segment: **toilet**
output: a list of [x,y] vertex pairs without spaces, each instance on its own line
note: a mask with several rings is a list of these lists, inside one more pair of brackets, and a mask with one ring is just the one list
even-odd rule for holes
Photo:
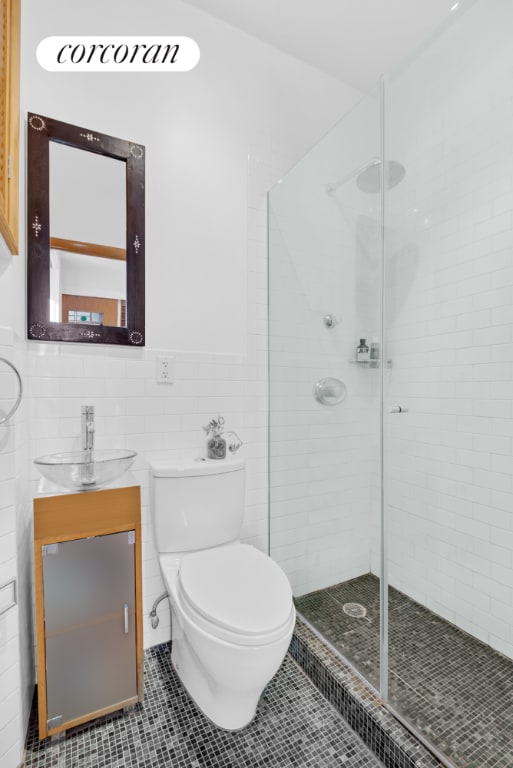
[[156,460],[150,463],[152,478],[152,518],[154,538],[163,579],[170,601],[172,620],[172,663],[181,681],[198,708],[216,725],[226,730],[238,730],[253,720],[262,691],[277,671],[286,654],[294,628],[295,612],[290,585],[285,574],[273,560],[257,549],[239,540],[244,508],[245,460],[233,458],[224,460]]

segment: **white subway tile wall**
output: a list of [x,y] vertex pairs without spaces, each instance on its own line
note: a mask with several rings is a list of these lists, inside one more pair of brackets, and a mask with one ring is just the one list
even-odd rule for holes
[[[149,456],[161,453],[174,457],[186,454],[193,457],[205,455],[205,435],[202,428],[214,415],[223,414],[227,426],[243,437],[244,445],[241,452],[247,462],[247,487],[246,510],[242,534],[245,541],[265,550],[267,545],[265,492],[266,462],[266,401],[265,368],[260,368],[260,380],[248,380],[251,356],[189,354],[172,350],[119,350],[101,347],[85,350],[79,345],[67,346],[30,344],[30,357],[33,373],[31,380],[31,457],[66,449],[80,448],[80,408],[85,403],[95,405],[95,447],[130,447],[139,453],[131,470],[133,481],[142,488],[144,620],[146,646],[163,641],[169,636],[169,615],[166,603],[159,607],[160,625],[157,631],[151,630],[147,615],[154,600],[163,590],[158,564],[153,544],[149,506],[150,495]],[[156,359],[159,354],[175,356],[175,372],[172,386],[155,382]],[[35,466],[32,470],[33,494],[37,494],[40,476]],[[258,334],[251,334],[251,346],[256,350],[259,345]]]
[[[7,609],[16,593],[10,585],[14,581],[16,591],[18,584],[16,497],[15,491],[16,477],[15,454],[15,426],[19,412],[0,427],[0,765],[10,768],[16,768],[21,753],[23,734],[21,695],[20,647],[18,605]],[[13,406],[17,393],[16,380],[9,366],[0,361],[0,418],[4,418]],[[0,357],[15,363],[14,334],[10,328],[0,326]]]
[[[387,357],[393,360],[393,367],[385,370],[387,400],[408,407],[409,413],[387,418],[386,484],[389,518],[390,583],[504,654],[513,657],[513,351],[513,179],[511,73],[511,49],[508,29],[513,25],[513,9],[505,3],[476,4],[428,50],[390,81],[388,88],[389,155],[403,162],[407,170],[403,183],[387,195],[386,225],[395,232],[386,249],[387,297]],[[481,30],[491,24],[498,32],[492,39],[482,35]]]

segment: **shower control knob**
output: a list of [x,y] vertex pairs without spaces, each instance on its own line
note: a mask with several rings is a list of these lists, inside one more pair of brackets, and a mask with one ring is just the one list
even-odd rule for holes
[[398,405],[389,408],[389,413],[395,414],[396,413],[407,413],[408,409]]

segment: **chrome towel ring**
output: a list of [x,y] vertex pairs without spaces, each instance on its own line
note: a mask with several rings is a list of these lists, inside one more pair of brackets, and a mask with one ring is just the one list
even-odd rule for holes
[[15,403],[9,412],[4,417],[0,417],[0,425],[5,423],[13,416],[20,404],[22,397],[23,390],[22,381],[19,373],[16,367],[8,360],[0,356],[0,362],[4,363],[12,369],[16,377],[18,385],[18,392]]

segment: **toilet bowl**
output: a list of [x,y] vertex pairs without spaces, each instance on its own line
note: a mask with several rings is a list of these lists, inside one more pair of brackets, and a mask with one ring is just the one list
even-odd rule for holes
[[283,573],[270,558],[247,544],[236,543],[184,556],[178,566],[176,562],[166,562],[166,556],[161,557],[161,566],[172,609],[172,662],[182,682],[197,705],[207,717],[220,727],[230,730],[242,728],[253,719],[260,696],[265,686],[279,668],[288,649],[295,621],[295,613],[287,580]]
[[[153,504],[153,525],[161,572],[169,597],[172,616],[172,663],[182,683],[200,710],[216,725],[226,730],[238,730],[253,720],[262,691],[280,666],[287,651],[295,624],[295,613],[289,581],[279,566],[263,552],[238,540],[243,512],[244,462],[225,460],[206,464],[152,465],[154,493]],[[202,546],[194,549],[194,541],[200,541]],[[209,495],[215,487],[216,496]],[[214,481],[210,489],[209,477]],[[186,542],[187,548],[178,549]],[[210,539],[212,546],[204,545]]]

